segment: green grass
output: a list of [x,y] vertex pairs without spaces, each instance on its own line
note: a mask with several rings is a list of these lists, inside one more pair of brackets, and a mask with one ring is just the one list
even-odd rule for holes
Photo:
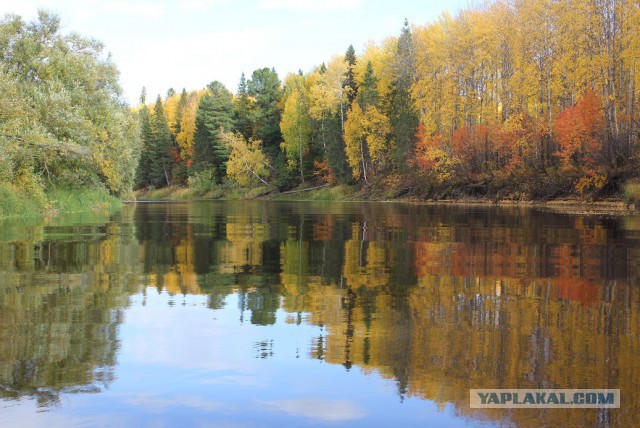
[[209,199],[232,200],[254,199],[264,195],[270,191],[269,187],[263,186],[246,189],[238,186],[232,183],[225,183],[211,186],[205,189],[201,188],[195,189],[187,187],[173,186],[159,189],[145,190],[140,190],[136,192],[135,196],[137,200],[151,200],[155,201],[168,200],[200,200]]
[[338,185],[336,186],[330,186],[312,190],[292,193],[287,193],[276,195],[273,199],[280,200],[318,201],[344,201],[356,199],[354,195],[355,191],[353,186],[343,185]]
[[176,186],[158,189],[146,190],[138,190],[135,195],[136,200],[151,200],[155,201],[166,200],[202,200],[207,199],[230,200],[241,200],[261,198],[278,200],[335,201],[357,200],[355,186],[342,185],[330,186],[312,190],[292,193],[269,194],[274,190],[267,186],[260,186],[252,188],[243,188],[231,182],[221,184],[211,186],[205,190]]
[[57,188],[46,193],[48,204],[47,208],[60,212],[70,213],[71,212],[81,212],[90,210],[95,211],[105,209],[111,209],[120,207],[122,203],[119,199],[110,195],[106,189],[93,188],[85,189],[73,189]]
[[623,198],[627,205],[634,205],[640,209],[640,182],[634,181],[633,182],[629,182],[624,185]]
[[22,192],[10,183],[0,182],[0,217],[25,217],[64,212],[64,213],[92,211],[115,208],[121,205],[121,201],[111,195],[104,189],[91,188],[87,189],[78,189],[58,188],[52,189],[43,194],[31,195]]
[[31,213],[36,214],[45,207],[41,198],[35,199],[21,192],[10,183],[0,182],[0,217],[9,217],[27,215]]

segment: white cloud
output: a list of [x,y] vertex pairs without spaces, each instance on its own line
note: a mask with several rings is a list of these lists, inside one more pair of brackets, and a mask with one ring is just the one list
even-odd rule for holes
[[70,16],[84,19],[99,18],[106,15],[110,15],[136,17],[148,19],[159,20],[168,16],[168,11],[166,5],[152,0],[112,0],[108,1],[100,0],[55,0],[45,1],[24,0],[16,2],[10,6],[0,7],[0,14],[9,13],[15,13],[30,18],[35,16],[36,12],[39,8],[56,12],[61,12],[62,18],[65,19]]
[[260,0],[259,7],[266,9],[280,9],[300,11],[325,11],[348,10],[353,10],[362,4],[362,0]]
[[183,0],[179,2],[179,7],[192,11],[198,11],[207,9],[211,7],[229,3],[230,0]]
[[208,385],[224,385],[247,386],[254,388],[269,386],[265,379],[260,377],[256,375],[221,375],[215,377],[202,380],[200,383]]
[[283,412],[297,416],[301,416],[320,421],[335,422],[341,422],[354,420],[363,418],[367,414],[364,410],[350,401],[342,400],[310,399],[293,399],[289,400],[282,400],[264,401],[257,403],[267,410]]
[[233,31],[227,31],[188,35],[174,38],[169,41],[156,43],[151,40],[144,40],[144,46],[133,47],[128,51],[129,55],[114,58],[120,70],[123,82],[128,82],[123,89],[130,102],[136,101],[142,87],[146,86],[148,96],[152,100],[159,94],[164,96],[171,85],[179,92],[184,86],[187,90],[203,88],[213,80],[220,80],[230,91],[235,92],[242,71],[250,72],[255,68],[269,66],[269,47],[277,30],[265,28],[252,28]]
[[150,18],[158,20],[164,18],[167,14],[167,9],[163,4],[152,1],[138,1],[122,0],[120,1],[111,1],[101,2],[102,6],[99,13],[107,13],[119,15],[126,15],[144,18]]

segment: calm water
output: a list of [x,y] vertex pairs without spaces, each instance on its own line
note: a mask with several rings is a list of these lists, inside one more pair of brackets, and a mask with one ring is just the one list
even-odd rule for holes
[[[121,212],[66,217],[39,222],[30,220],[0,222],[0,426],[213,426],[217,427],[316,426],[636,426],[640,417],[640,217],[579,216],[524,209],[353,203],[200,202],[127,205]],[[622,409],[487,410],[469,409],[469,388],[621,388]]]

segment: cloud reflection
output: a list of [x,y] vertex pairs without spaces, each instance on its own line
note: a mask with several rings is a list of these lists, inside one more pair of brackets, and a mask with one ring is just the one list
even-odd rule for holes
[[209,400],[205,398],[196,396],[178,396],[171,398],[164,398],[157,396],[146,394],[142,394],[128,397],[124,400],[127,404],[139,407],[151,413],[164,413],[171,407],[181,407],[193,409],[206,412],[210,412],[229,409],[233,407],[226,403]]
[[342,422],[360,419],[366,416],[365,410],[350,401],[342,400],[315,399],[311,398],[309,399],[296,399],[284,400],[262,401],[257,403],[266,410],[272,411],[283,412],[297,416],[301,416],[316,420],[323,421]]

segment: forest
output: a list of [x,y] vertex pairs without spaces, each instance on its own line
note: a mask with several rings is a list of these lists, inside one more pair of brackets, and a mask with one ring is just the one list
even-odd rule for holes
[[129,197],[136,188],[143,191],[168,187],[186,187],[195,195],[223,196],[231,189],[241,189],[241,195],[268,194],[323,185],[352,185],[365,197],[537,199],[577,196],[588,200],[638,191],[638,72],[640,6],[629,0],[519,1],[498,0],[466,8],[455,16],[445,13],[433,22],[422,25],[403,24],[398,35],[356,50],[353,45],[311,70],[281,77],[269,66],[241,76],[235,94],[215,80],[202,90],[169,89],[163,98],[149,99],[143,88],[138,107],[123,103],[116,69],[98,41],[59,33],[59,18],[43,11],[32,24],[9,15],[0,22],[0,147],[4,157],[0,166],[0,190],[5,196],[19,194],[42,199],[52,188],[95,188],[119,197]]
[[432,24],[410,26],[406,20],[399,35],[357,51],[352,47],[309,72],[286,75],[281,83],[275,69],[264,68],[254,71],[248,79],[242,75],[235,95],[215,80],[205,90],[177,93],[170,89],[166,97],[147,107],[143,93],[140,117],[143,147],[141,165],[153,165],[149,170],[138,168],[137,187],[161,187],[175,184],[201,188],[232,181],[242,186],[264,186],[281,190],[320,184],[356,184],[362,189],[384,189],[386,196],[414,195],[433,198],[482,197],[514,199],[542,199],[572,195],[589,199],[620,194],[638,173],[637,61],[640,50],[640,7],[634,2],[621,0],[529,1],[499,1],[462,10],[455,18],[445,13]]

